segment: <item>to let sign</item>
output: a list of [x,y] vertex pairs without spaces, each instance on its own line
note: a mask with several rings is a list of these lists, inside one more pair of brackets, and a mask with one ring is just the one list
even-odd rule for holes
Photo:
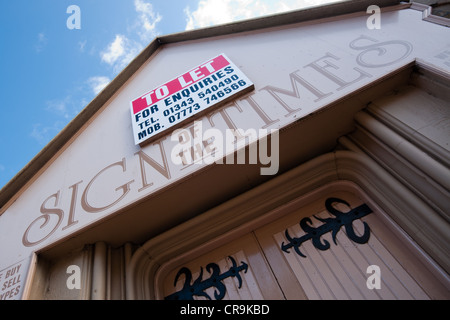
[[155,139],[170,129],[174,129],[187,121],[192,120],[194,116],[200,116],[204,111],[234,99],[237,95],[246,93],[254,89],[254,85],[225,55],[222,54],[209,60],[193,69],[131,101],[131,114],[135,144],[141,146]]

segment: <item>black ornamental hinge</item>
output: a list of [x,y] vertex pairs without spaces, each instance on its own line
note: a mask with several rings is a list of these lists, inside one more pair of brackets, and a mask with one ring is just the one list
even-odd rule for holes
[[312,222],[310,218],[303,218],[299,223],[301,228],[306,234],[298,238],[290,236],[288,230],[286,229],[285,234],[288,244],[282,243],[281,248],[284,252],[289,253],[290,248],[294,248],[295,252],[302,257],[306,257],[299,249],[304,242],[311,240],[314,246],[318,249],[323,251],[330,248],[330,243],[326,240],[320,238],[325,234],[332,231],[332,239],[337,246],[336,237],[341,227],[344,227],[348,238],[353,241],[359,244],[363,244],[368,242],[370,235],[370,229],[367,223],[363,221],[364,229],[364,233],[360,236],[356,234],[352,224],[354,220],[359,219],[371,213],[372,211],[365,203],[349,211],[344,213],[334,208],[332,203],[341,203],[351,207],[347,202],[338,198],[328,198],[325,202],[325,206],[328,212],[332,214],[336,218],[320,218],[313,216],[324,224],[316,228],[310,225]]
[[235,259],[233,257],[229,256],[232,265],[229,270],[221,274],[220,271],[220,267],[215,263],[210,263],[206,266],[206,270],[210,273],[210,278],[203,280],[203,266],[200,270],[200,274],[196,280],[192,283],[192,273],[188,268],[184,267],[179,270],[174,281],[174,287],[178,281],[179,277],[183,274],[185,275],[185,281],[182,289],[164,298],[167,300],[193,300],[195,296],[203,296],[210,300],[212,298],[204,291],[207,289],[213,287],[217,290],[214,291],[214,297],[216,300],[220,300],[224,298],[226,291],[226,287],[223,280],[229,277],[234,277],[238,279],[240,289],[242,285],[242,279],[240,275],[241,271],[247,272],[248,266],[245,262],[241,262],[241,266],[237,266]]

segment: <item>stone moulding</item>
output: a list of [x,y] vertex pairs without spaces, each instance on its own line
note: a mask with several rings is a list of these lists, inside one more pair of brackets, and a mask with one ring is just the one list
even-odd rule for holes
[[[437,261],[443,269],[449,270],[450,260],[448,256],[448,226],[442,218],[413,192],[402,184],[364,153],[349,151],[337,151],[332,153],[324,154],[297,167],[288,172],[206,212],[148,241],[134,253],[127,269],[126,299],[160,299],[158,292],[160,285],[159,275],[164,273],[162,266],[193,248],[206,252],[211,246],[218,245],[225,240],[237,237],[280,217],[292,201],[328,184],[342,181],[356,186],[361,189],[409,235],[417,243]],[[425,223],[434,230],[432,234],[422,231],[421,226]],[[433,265],[433,260],[427,262]],[[424,259],[428,260],[425,253]]]

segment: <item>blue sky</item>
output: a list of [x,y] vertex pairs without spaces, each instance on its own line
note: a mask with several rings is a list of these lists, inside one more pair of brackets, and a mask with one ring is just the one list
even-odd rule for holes
[[[0,14],[0,93],[1,97],[0,114],[0,189],[15,176],[37,154],[144,48],[157,36],[285,11],[331,2],[327,0],[288,0],[282,1],[262,0],[72,0],[2,0]],[[70,5],[76,5],[80,10],[80,29],[68,29],[67,20],[73,21],[73,11],[66,12]]]

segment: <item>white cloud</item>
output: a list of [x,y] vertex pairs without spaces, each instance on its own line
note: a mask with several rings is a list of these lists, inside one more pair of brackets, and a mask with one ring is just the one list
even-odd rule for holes
[[42,52],[48,43],[48,39],[46,35],[42,32],[38,34],[37,39],[37,44],[35,45],[35,49],[38,53]]
[[186,20],[186,30],[191,30],[197,28],[201,28],[219,24],[229,23],[234,21],[248,19],[260,16],[304,8],[332,2],[337,2],[343,0],[285,0],[281,1],[265,0],[224,0],[220,1],[214,0],[200,0],[196,10],[191,12],[189,7],[185,8]]
[[64,125],[61,121],[57,121],[50,126],[45,126],[40,123],[35,124],[33,125],[33,129],[30,135],[33,138],[41,145],[46,145],[56,134],[62,130]]
[[87,82],[90,87],[96,96],[99,93],[108,85],[111,80],[107,77],[103,76],[93,76],[95,77],[90,77]]
[[48,117],[44,117],[46,122],[42,122],[33,124],[32,130],[29,135],[38,142],[39,145],[45,145],[64,128],[70,120],[80,112],[87,102],[86,98],[81,98],[77,95],[75,97],[70,94],[61,99],[55,99],[46,101],[44,110],[48,112]]
[[[61,99],[57,99],[49,100],[45,102],[45,111],[50,112],[53,116],[57,116],[62,122],[66,122],[71,119],[78,114],[80,110],[84,107],[86,103],[86,99],[80,98],[76,92],[76,90],[72,90],[72,94],[67,95]],[[94,89],[90,83],[88,83],[91,89],[94,90]],[[100,83],[95,83],[99,86],[100,86]],[[73,96],[75,93],[75,97]]]
[[107,50],[101,53],[101,60],[111,65],[115,63],[118,59],[124,55],[125,49],[125,45],[126,37],[122,35],[118,34],[113,41],[109,44]]
[[64,118],[68,119],[70,115],[69,114],[67,104],[70,98],[71,97],[67,97],[63,100],[56,99],[54,100],[46,101],[46,110],[58,115],[62,115]]
[[143,48],[141,44],[135,41],[128,39],[125,35],[116,34],[115,38],[101,54],[101,60],[112,66],[115,72],[117,72],[124,68]]
[[78,44],[80,52],[84,52],[85,51],[85,47],[87,43],[87,40],[83,40],[85,41],[79,41]]
[[147,42],[153,39],[157,34],[156,30],[156,26],[162,19],[159,13],[155,13],[155,12],[151,3],[147,3],[142,0],[135,0],[134,3],[135,9],[138,14],[138,18],[136,28],[138,30],[138,34],[141,40]]
[[[141,50],[157,35],[156,26],[162,19],[161,15],[154,11],[152,4],[144,1],[145,0],[135,0],[134,3],[135,10],[137,14],[136,22],[128,31],[127,36],[122,34],[116,34],[113,41],[109,43],[106,49],[101,52],[101,60],[113,67],[114,72],[118,72],[121,70],[138,55]],[[137,34],[140,40],[133,40]],[[136,34],[130,34],[134,32]]]

